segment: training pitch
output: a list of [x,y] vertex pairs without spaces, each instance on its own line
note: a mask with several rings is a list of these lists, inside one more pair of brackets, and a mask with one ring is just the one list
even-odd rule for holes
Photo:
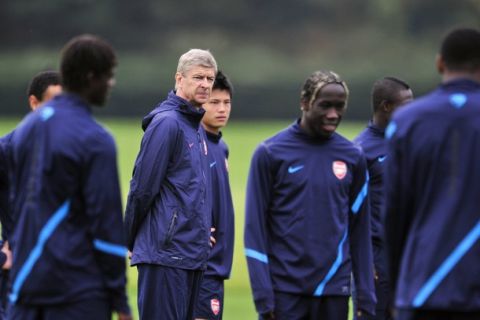
[[[228,126],[223,132],[223,136],[230,148],[229,169],[230,179],[234,203],[236,220],[235,233],[235,251],[231,279],[225,283],[225,297],[224,320],[242,320],[257,319],[250,290],[245,258],[243,252],[243,230],[245,193],[246,183],[251,156],[256,146],[263,140],[292,123],[294,119],[281,121],[238,121],[232,120]],[[123,196],[123,202],[125,206],[133,165],[139,148],[142,135],[141,124],[141,117],[133,119],[100,119],[99,121],[108,128],[115,138],[117,144],[119,172]],[[136,283],[137,273],[135,268],[128,268],[128,292],[130,303],[133,309],[134,318],[138,317],[136,305]],[[338,129],[339,133],[350,139],[354,138],[363,128],[367,123],[343,122]],[[20,119],[2,119],[0,123],[0,135],[3,135],[13,129]]]

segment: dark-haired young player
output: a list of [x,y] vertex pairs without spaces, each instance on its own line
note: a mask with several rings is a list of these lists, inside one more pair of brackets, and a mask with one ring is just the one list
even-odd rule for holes
[[372,242],[375,270],[375,285],[377,301],[375,316],[364,316],[364,319],[369,319],[386,320],[391,319],[391,305],[389,289],[389,279],[387,269],[387,257],[385,249],[384,226],[383,228],[384,221],[383,216],[385,204],[384,197],[384,165],[388,157],[386,151],[385,129],[393,112],[399,107],[413,99],[413,94],[409,85],[400,79],[393,77],[385,77],[376,81],[373,86],[371,94],[371,100],[373,112],[373,116],[367,127],[356,137],[355,142],[361,146],[365,154],[370,178],[369,181],[369,195],[371,218],[371,228]]
[[[0,320],[5,316],[6,305],[7,301],[8,279],[9,270],[12,264],[12,259],[11,252],[9,248],[8,239],[12,226],[12,218],[9,206],[9,195],[10,185],[9,176],[12,170],[12,166],[10,157],[11,153],[11,139],[13,132],[10,133],[0,138],[0,220],[2,227],[2,248],[0,254],[0,265],[2,268],[0,286]],[[48,101],[61,92],[60,77],[59,73],[55,71],[43,71],[34,76],[28,85],[27,94],[30,109],[34,110],[44,103]]]
[[210,253],[205,273],[201,285],[195,315],[195,319],[222,319],[224,307],[224,280],[229,278],[232,266],[234,237],[234,213],[228,173],[228,160],[229,152],[228,147],[222,138],[221,129],[226,126],[230,116],[233,88],[229,80],[222,72],[218,70],[208,102],[203,105],[205,113],[202,119],[202,124],[206,132],[208,151],[208,160],[211,171],[212,183],[212,225],[215,229],[214,236],[216,242]]
[[34,78],[30,81],[27,92],[27,95],[30,107],[33,110],[37,109],[40,106],[62,92],[61,80],[58,71],[43,71],[34,76]]

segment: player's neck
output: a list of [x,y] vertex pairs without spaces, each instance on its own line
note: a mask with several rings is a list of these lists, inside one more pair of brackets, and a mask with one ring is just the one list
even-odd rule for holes
[[383,115],[378,114],[374,114],[373,117],[372,121],[375,126],[382,129],[385,129],[388,124],[389,120],[388,118]]
[[470,72],[452,71],[444,72],[442,75],[442,80],[444,83],[460,79],[468,79],[480,83],[480,70],[479,70],[475,72]]
[[215,135],[219,135],[220,133],[220,128],[218,128],[212,127],[207,125],[202,122],[202,125],[205,130],[206,131],[210,133]]

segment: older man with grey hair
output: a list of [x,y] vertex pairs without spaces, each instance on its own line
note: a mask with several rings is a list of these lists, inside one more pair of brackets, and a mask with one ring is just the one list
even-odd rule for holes
[[192,319],[200,283],[213,239],[210,237],[211,215],[210,180],[205,133],[200,123],[205,111],[201,106],[208,101],[217,70],[216,60],[208,50],[192,49],[180,57],[175,78],[175,90],[169,92],[168,97],[143,119],[142,127],[144,134],[133,172],[127,204],[126,217],[127,244],[131,253],[131,264],[138,268],[138,306],[141,319]]

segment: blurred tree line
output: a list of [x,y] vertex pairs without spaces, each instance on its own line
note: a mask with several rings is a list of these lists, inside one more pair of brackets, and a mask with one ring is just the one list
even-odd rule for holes
[[88,0],[10,1],[2,0],[0,5],[0,106],[2,114],[24,114],[27,110],[25,92],[29,80],[38,71],[58,68],[59,52],[64,43],[74,36],[83,33],[94,33],[109,40],[118,52],[117,86],[114,90],[108,107],[99,113],[106,115],[141,116],[150,110],[173,86],[173,79],[179,55],[193,47],[211,49],[221,69],[230,76],[235,86],[234,107],[234,118],[293,118],[298,115],[300,89],[305,78],[316,69],[329,69],[338,72],[350,85],[351,95],[347,118],[366,119],[370,115],[369,98],[371,84],[378,78],[387,75],[399,76],[411,84],[417,96],[436,86],[439,80],[434,67],[434,59],[441,37],[448,29],[458,26],[480,27],[480,0],[453,1],[449,0],[371,0],[357,1],[353,0],[241,1],[225,0],[221,2],[127,0]]

